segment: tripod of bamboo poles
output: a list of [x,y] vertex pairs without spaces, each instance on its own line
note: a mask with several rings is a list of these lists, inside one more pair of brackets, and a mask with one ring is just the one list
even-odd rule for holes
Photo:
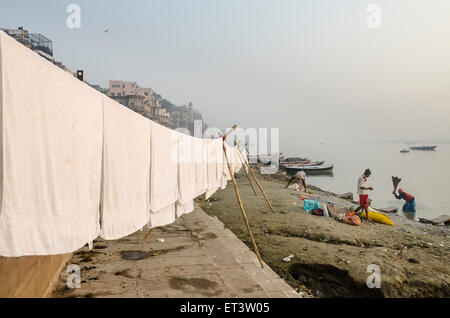
[[[255,182],[259,188],[264,197],[272,212],[276,213],[273,207],[264,190],[259,182],[256,177],[253,171],[250,166],[249,162],[248,161],[244,156],[240,150],[238,145],[237,147],[236,147],[241,157],[244,160],[245,164],[250,172]],[[247,151],[248,153],[248,150]]]
[[[244,209],[240,195],[234,175],[232,170],[231,167],[230,161],[229,161],[226,149],[225,141],[227,136],[232,130],[229,133],[223,137],[223,142],[222,140],[224,154],[229,172],[230,173],[234,188],[237,199],[243,218],[253,246],[258,259],[262,268],[264,267],[258,248],[254,239],[253,234],[249,225],[248,219]],[[233,131],[236,127],[236,124],[233,128]]]

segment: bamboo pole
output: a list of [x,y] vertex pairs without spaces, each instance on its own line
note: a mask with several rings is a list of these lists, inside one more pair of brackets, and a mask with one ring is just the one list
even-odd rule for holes
[[[253,184],[251,182],[250,177],[247,171],[248,170],[244,168],[244,171],[248,180],[249,183],[256,197],[257,195],[257,193],[253,186]],[[239,157],[242,164],[245,166],[244,159],[243,160],[242,155],[239,151],[238,153]],[[236,140],[234,143],[236,148],[238,147],[236,143]],[[239,150],[238,148],[237,150]]]
[[240,196],[236,181],[233,174],[229,160],[227,155],[225,143],[225,138],[224,136],[223,143],[223,149],[227,163],[227,166],[232,179],[233,184],[240,209],[245,223],[250,237],[256,254],[262,268],[264,267],[262,260],[251,230],[249,224],[248,219],[245,212]]
[[[248,159],[247,161],[245,157],[244,159],[245,163],[248,168],[254,179],[254,180],[258,186],[264,197],[269,206],[272,211],[272,212],[276,213],[266,194],[261,185],[258,181],[255,175],[248,162]],[[238,150],[242,157],[244,157],[239,148],[238,149]]]
[[151,228],[146,235],[143,240],[143,242],[148,238],[154,229],[155,228]]
[[234,131],[237,127],[237,125],[234,125],[227,133],[223,138],[224,142],[225,141],[229,134]]
[[206,202],[205,196],[203,196],[202,201],[200,205],[200,208],[203,208]]

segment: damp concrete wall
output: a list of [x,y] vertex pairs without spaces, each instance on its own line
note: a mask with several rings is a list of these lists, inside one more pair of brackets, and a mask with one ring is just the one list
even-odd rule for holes
[[62,254],[64,255],[40,256],[31,256],[12,258],[0,257],[0,298],[40,298],[49,296],[54,285],[61,271],[72,254]]

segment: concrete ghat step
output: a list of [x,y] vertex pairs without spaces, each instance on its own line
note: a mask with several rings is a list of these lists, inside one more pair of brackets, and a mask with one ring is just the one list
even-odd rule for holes
[[[286,283],[266,264],[261,269],[256,255],[215,217],[210,217],[197,206],[194,212],[184,216],[171,225],[161,229],[155,229],[147,240],[139,245],[143,232],[137,232],[122,240],[112,241],[97,240],[94,245],[102,246],[100,250],[94,248],[95,253],[89,254],[89,258],[80,257],[84,252],[90,253],[87,247],[74,255],[68,264],[78,264],[82,269],[82,283],[80,289],[70,289],[66,287],[67,274],[63,270],[52,297],[181,297],[185,298],[200,297],[232,297],[247,298],[270,297],[300,297],[297,293]],[[156,242],[160,237],[164,238],[164,242]],[[129,255],[137,255],[130,259]]]

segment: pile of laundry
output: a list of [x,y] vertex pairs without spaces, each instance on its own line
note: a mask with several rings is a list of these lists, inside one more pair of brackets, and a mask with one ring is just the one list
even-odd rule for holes
[[109,240],[119,239],[146,227],[153,228],[170,224],[182,215],[194,211],[194,198],[204,194],[207,198],[220,188],[224,188],[231,177],[226,158],[230,164],[232,173],[239,171],[242,165],[236,148],[229,145],[221,139],[200,139],[174,131],[143,117],[95,90],[47,61],[0,31],[0,97],[2,137],[1,164],[0,256],[9,257],[71,253],[99,237]]
[[[334,204],[327,204],[327,202],[322,202],[314,200],[309,199],[301,198],[304,202],[303,207],[305,211],[312,214],[312,215],[321,216],[333,217],[335,220],[351,225],[359,226],[361,223],[361,218],[366,218],[366,212],[361,213],[359,217],[354,211],[356,207],[350,209],[346,209],[345,213],[337,213]],[[377,211],[369,207],[368,212],[370,220],[374,222],[387,225],[394,226],[394,222],[385,214]]]

